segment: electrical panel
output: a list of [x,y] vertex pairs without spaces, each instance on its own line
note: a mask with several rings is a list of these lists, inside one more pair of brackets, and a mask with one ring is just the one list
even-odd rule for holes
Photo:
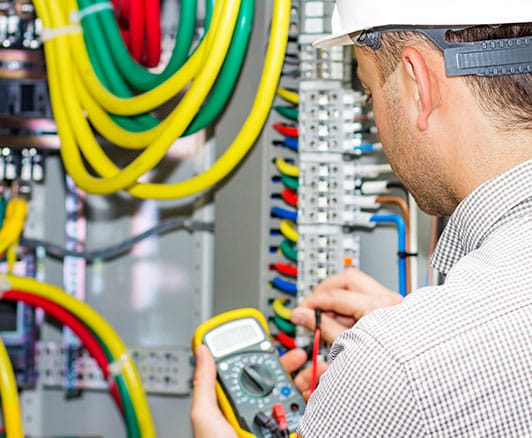
[[[386,285],[397,289],[397,226],[380,224],[374,216],[397,213],[397,207],[383,201],[382,194],[406,198],[394,177],[379,145],[370,106],[354,80],[352,48],[315,49],[311,42],[329,33],[334,0],[298,0],[292,2],[287,46],[277,94],[267,120],[252,150],[225,179],[198,195],[169,200],[141,199],[122,191],[98,196],[79,189],[63,161],[60,123],[54,117],[43,40],[58,37],[44,27],[30,0],[0,0],[0,226],[10,200],[24,198],[28,209],[21,238],[0,261],[0,271],[54,284],[70,295],[88,304],[119,333],[128,351],[109,366],[117,374],[129,358],[135,364],[159,437],[192,436],[188,415],[194,362],[189,344],[195,328],[213,314],[240,307],[258,307],[267,318],[279,352],[309,343],[309,335],[289,322],[289,312],[324,279],[351,266],[366,270]],[[95,359],[77,335],[46,313],[22,302],[2,300],[0,304],[0,334],[11,358],[22,405],[25,435],[34,438],[71,435],[113,437],[128,436],[126,423],[109,395],[110,382]],[[249,114],[264,64],[264,50],[271,36],[273,1],[255,2],[254,21],[250,41],[234,91],[212,125],[175,141],[161,162],[141,178],[173,184],[193,178],[212,168]],[[160,73],[171,57],[178,37],[182,2],[163,1],[161,63],[149,71]],[[136,160],[101,137],[87,111],[88,126],[107,157],[126,165]],[[202,42],[210,7],[199,4],[190,41]],[[419,251],[420,271],[411,270],[411,287],[424,270],[425,249],[412,246],[403,248],[403,258]],[[180,95],[149,113],[162,118],[171,113]],[[110,11],[110,3],[89,3],[92,19]],[[74,21],[61,37],[79,36],[80,23]],[[416,206],[410,198],[410,209],[417,218]],[[426,240],[421,230],[414,237]]]

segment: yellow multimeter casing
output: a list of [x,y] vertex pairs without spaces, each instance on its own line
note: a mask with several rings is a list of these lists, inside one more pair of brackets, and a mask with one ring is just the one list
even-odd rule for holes
[[271,340],[267,323],[264,317],[256,308],[241,308],[218,315],[200,325],[195,331],[192,342],[193,351],[200,344],[207,345],[216,363],[217,374],[216,391],[219,404],[226,418],[241,438],[272,437],[271,433],[253,422],[254,414],[261,411],[270,416],[273,404],[281,402],[285,407],[291,438],[296,436],[295,429],[299,420],[303,413],[305,403],[294,383],[279,361],[276,349]]

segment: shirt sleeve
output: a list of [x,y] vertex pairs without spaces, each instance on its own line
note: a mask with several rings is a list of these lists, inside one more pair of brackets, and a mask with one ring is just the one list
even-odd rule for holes
[[331,352],[332,362],[325,374],[321,376],[318,387],[310,399],[298,429],[299,434],[304,438],[321,437],[424,436],[423,421],[403,368],[387,350],[363,330],[353,328],[340,336],[333,346]]

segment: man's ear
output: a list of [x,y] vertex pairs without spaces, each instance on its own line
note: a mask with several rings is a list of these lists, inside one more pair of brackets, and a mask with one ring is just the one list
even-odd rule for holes
[[410,82],[416,103],[418,115],[417,120],[417,127],[422,131],[427,130],[429,118],[435,106],[438,90],[437,78],[433,75],[425,55],[414,47],[407,47],[403,49],[401,56],[401,61],[407,76],[406,77]]

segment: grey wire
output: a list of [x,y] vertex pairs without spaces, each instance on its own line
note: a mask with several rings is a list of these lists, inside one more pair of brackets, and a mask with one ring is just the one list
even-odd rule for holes
[[63,247],[47,241],[22,237],[20,240],[20,245],[29,248],[44,248],[48,256],[59,259],[63,259],[66,257],[72,257],[83,258],[88,262],[101,261],[113,259],[126,253],[137,243],[151,236],[163,234],[170,231],[178,229],[185,229],[189,231],[203,231],[214,232],[214,222],[207,222],[195,221],[183,218],[173,218],[164,220],[155,226],[137,235],[133,236],[122,242],[105,248],[81,252],[67,249]]

